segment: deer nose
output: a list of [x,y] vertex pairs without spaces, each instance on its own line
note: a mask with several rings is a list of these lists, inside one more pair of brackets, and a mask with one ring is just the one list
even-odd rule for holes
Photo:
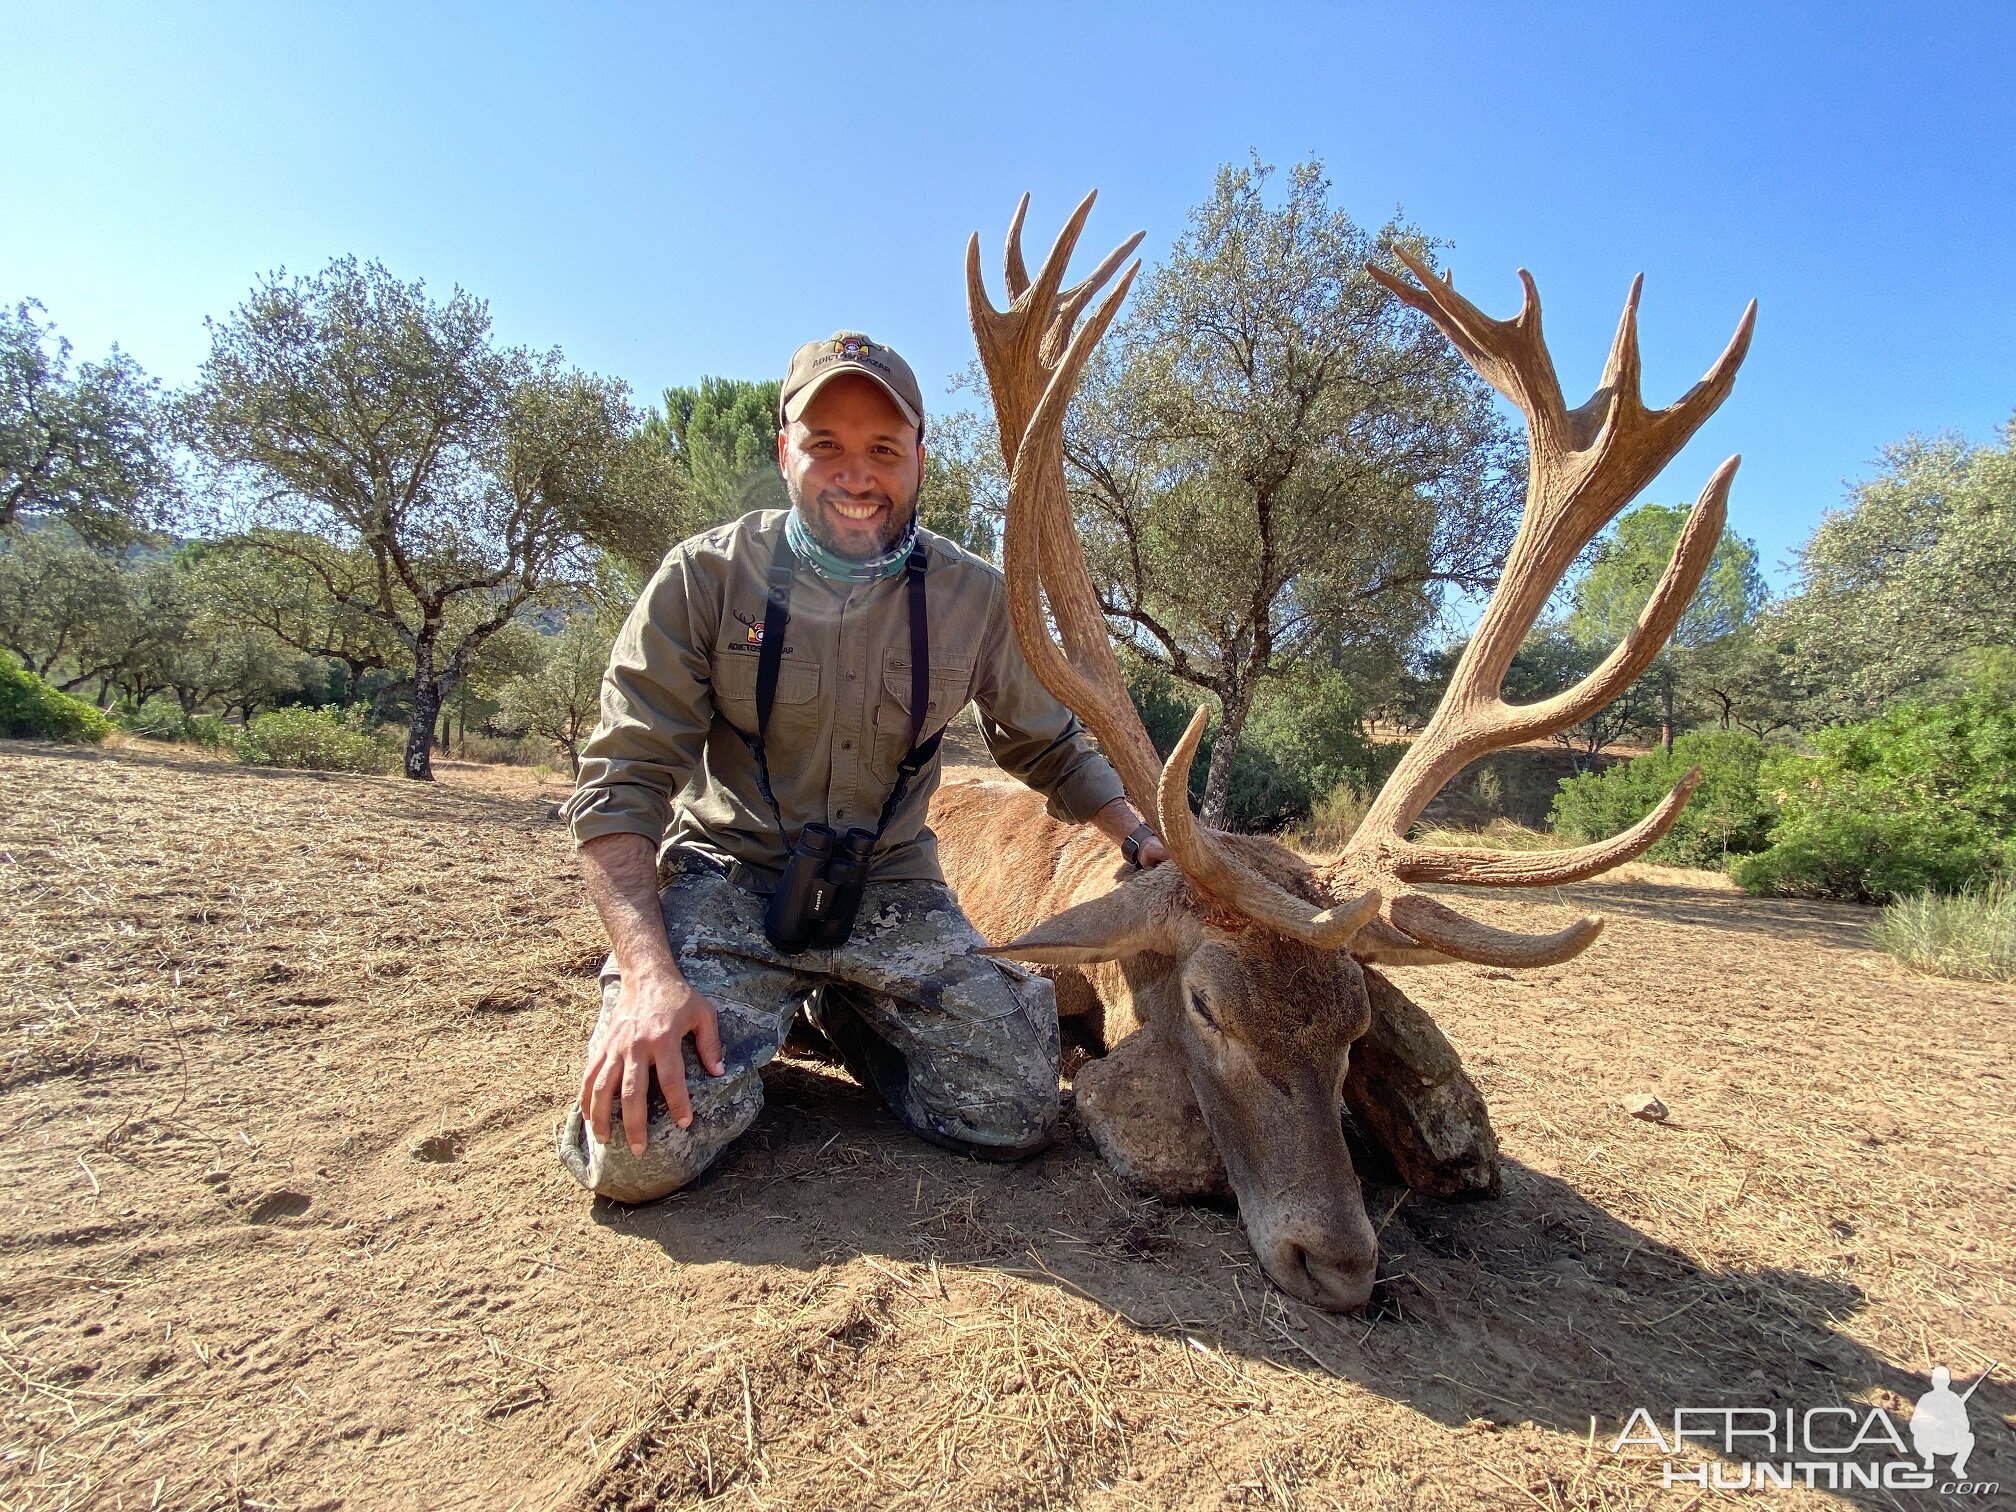
[[1296,1277],[1302,1285],[1290,1285],[1283,1279],[1283,1287],[1303,1300],[1329,1311],[1348,1311],[1363,1308],[1371,1298],[1377,1263],[1357,1264],[1339,1263],[1290,1243],[1283,1257],[1283,1270]]
[[1370,1299],[1377,1270],[1378,1240],[1363,1209],[1332,1201],[1270,1214],[1271,1220],[1248,1225],[1249,1240],[1269,1277],[1296,1298],[1331,1312],[1361,1309]]

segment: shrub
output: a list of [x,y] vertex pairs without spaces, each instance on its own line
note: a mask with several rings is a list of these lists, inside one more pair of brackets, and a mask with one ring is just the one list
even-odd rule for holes
[[2016,707],[1981,695],[1944,704],[1900,704],[1872,721],[1818,732],[1813,755],[1779,755],[1765,761],[1759,784],[1777,799],[1781,813],[1766,850],[1731,867],[1738,883],[1753,892],[1882,902],[1928,891],[1956,895],[2016,873]]
[[1556,832],[1581,842],[1615,835],[1646,816],[1691,766],[1703,769],[1699,786],[1668,833],[1645,853],[1646,859],[1674,864],[1721,868],[1730,856],[1762,850],[1775,815],[1774,805],[1759,784],[1766,749],[1757,737],[1736,732],[1698,731],[1677,737],[1671,752],[1659,749],[1602,770],[1562,779],[1550,815]]
[[345,772],[384,773],[399,764],[399,751],[391,742],[363,728],[361,706],[346,713],[332,708],[314,709],[290,707],[255,716],[237,739],[238,759],[249,764]]
[[122,704],[117,716],[120,725],[142,738],[196,745],[208,749],[217,749],[228,743],[228,730],[222,718],[210,715],[186,715],[177,703],[164,699],[154,699],[137,706],[129,702]]
[[63,693],[32,672],[19,666],[0,665],[0,736],[11,738],[37,738],[94,743],[102,742],[113,728],[111,721],[92,705]]
[[2006,877],[1985,889],[1950,895],[1925,892],[1889,903],[1870,932],[1873,942],[1901,962],[1916,969],[1943,976],[1981,980],[2016,980],[2016,882]]
[[221,716],[197,714],[185,717],[181,738],[184,742],[211,750],[220,749],[233,744],[232,730]]

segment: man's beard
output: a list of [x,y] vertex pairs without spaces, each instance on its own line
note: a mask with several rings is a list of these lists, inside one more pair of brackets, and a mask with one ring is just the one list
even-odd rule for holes
[[[796,481],[786,478],[786,492],[815,540],[824,548],[848,560],[865,561],[887,554],[902,538],[914,516],[922,484],[902,507],[886,507],[873,522],[851,522],[840,519],[831,509],[829,501],[835,498],[856,502],[893,506],[891,496],[878,492],[857,496],[822,489],[808,505]],[[872,536],[862,533],[872,523]]]

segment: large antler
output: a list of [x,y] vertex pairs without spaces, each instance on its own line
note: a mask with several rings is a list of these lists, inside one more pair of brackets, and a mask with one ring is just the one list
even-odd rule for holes
[[1369,267],[1377,281],[1435,322],[1474,369],[1524,412],[1529,433],[1529,482],[1523,517],[1501,579],[1438,709],[1404,756],[1345,849],[1317,872],[1337,892],[1378,885],[1388,896],[1383,918],[1365,931],[1356,952],[1369,958],[1432,954],[1492,965],[1529,967],[1569,959],[1594,940],[1602,921],[1590,916],[1555,934],[1533,937],[1500,930],[1465,917],[1407,887],[1418,882],[1537,887],[1581,880],[1637,855],[1665,833],[1693,791],[1699,769],[1689,772],[1648,818],[1608,841],[1561,852],[1530,854],[1425,847],[1404,838],[1431,798],[1462,768],[1485,753],[1561,731],[1615,700],[1645,669],[1671,634],[1702,581],[1722,532],[1728,491],[1740,458],[1732,456],[1714,473],[1691,512],[1671,559],[1632,631],[1587,678],[1556,696],[1523,707],[1506,704],[1501,688],[1512,659],[1577,555],[1688,440],[1726,397],[1749,345],[1757,306],[1753,300],[1726,349],[1703,380],[1669,408],[1649,412],[1641,402],[1637,318],[1642,277],[1634,280],[1600,385],[1586,404],[1568,410],[1543,338],[1537,288],[1523,269],[1523,308],[1512,320],[1490,319],[1418,260],[1395,249],[1418,283]]
[[[967,269],[970,317],[994,401],[1009,484],[1003,551],[1010,613],[1018,641],[1038,678],[1099,740],[1136,809],[1153,816],[1173,858],[1195,887],[1219,904],[1283,934],[1331,949],[1346,945],[1378,907],[1376,890],[1327,909],[1295,896],[1233,860],[1213,835],[1197,826],[1188,804],[1187,777],[1202,731],[1202,709],[1165,768],[1158,760],[1126,690],[1073,525],[1063,466],[1063,430],[1066,410],[1087,360],[1119,309],[1141,265],[1133,263],[1081,327],[1077,318],[1142,238],[1139,232],[1106,257],[1088,278],[1064,290],[1062,277],[1097,194],[1088,194],[1067,223],[1034,281],[1029,278],[1019,243],[1029,197],[1023,196],[1011,221],[1006,252],[1007,311],[995,310],[984,287],[977,234],[968,242]],[[1046,594],[1062,645],[1053,640],[1042,609]]]

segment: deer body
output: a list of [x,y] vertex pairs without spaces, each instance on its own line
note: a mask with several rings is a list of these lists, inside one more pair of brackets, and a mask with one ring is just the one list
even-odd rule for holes
[[1081,1110],[1089,1082],[1102,1089],[1093,1129],[1103,1148],[1216,1153],[1262,1267],[1287,1292],[1328,1309],[1362,1306],[1372,1290],[1377,1244],[1342,1135],[1339,1107],[1353,1046],[1373,1022],[1364,962],[1465,961],[1507,968],[1567,961],[1594,942],[1602,921],[1590,917],[1552,935],[1521,935],[1466,917],[1420,889],[1423,885],[1551,886],[1588,877],[1639,854],[1671,826],[1699,776],[1691,772],[1650,815],[1617,837],[1573,850],[1528,855],[1422,846],[1407,834],[1435,792],[1478,755],[1565,728],[1616,698],[1658,654],[1699,585],[1721,531],[1735,458],[1714,473],[1634,630],[1587,679],[1550,699],[1515,707],[1501,697],[1506,667],[1575,558],[1722,402],[1747,348],[1755,305],[1707,377],[1666,410],[1640,402],[1634,283],[1599,389],[1583,406],[1567,407],[1541,333],[1538,294],[1527,275],[1522,310],[1508,321],[1489,318],[1406,251],[1393,252],[1412,279],[1375,266],[1368,270],[1401,301],[1425,315],[1528,420],[1529,468],[1526,507],[1502,577],[1443,700],[1341,852],[1312,864],[1275,842],[1205,829],[1188,807],[1188,776],[1207,722],[1204,707],[1163,762],[1132,707],[1076,534],[1063,466],[1063,420],[1079,376],[1129,289],[1137,262],[1095,306],[1092,301],[1141,239],[1134,236],[1068,289],[1063,274],[1093,201],[1087,196],[1032,280],[1019,243],[1026,196],[1011,222],[1006,258],[1007,310],[994,308],[981,277],[977,236],[967,247],[969,310],[1010,473],[1002,553],[1017,643],[1039,680],[1096,735],[1136,808],[1154,818],[1171,862],[1131,875],[1103,842],[1048,821],[1035,795],[987,783],[948,786],[932,807],[950,881],[996,953],[1054,971],[1060,1014],[1095,1017],[1109,1058],[1079,1075]]

